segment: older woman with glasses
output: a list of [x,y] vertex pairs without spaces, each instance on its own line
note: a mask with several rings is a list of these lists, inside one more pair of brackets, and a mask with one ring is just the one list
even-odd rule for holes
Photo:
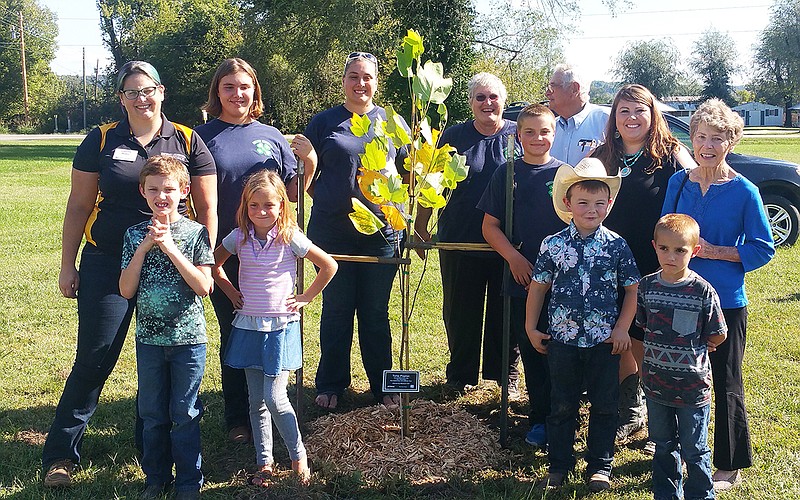
[[700,226],[700,251],[688,266],[713,285],[718,294],[728,329],[727,340],[710,353],[715,404],[713,464],[717,469],[713,476],[715,491],[722,491],[737,485],[741,480],[740,469],[752,466],[752,453],[747,416],[745,408],[742,366],[746,340],[748,301],[745,291],[745,273],[767,264],[775,254],[774,242],[758,188],[729,165],[726,159],[743,135],[743,119],[719,99],[711,99],[701,104],[690,120],[690,135],[698,168],[678,172],[670,178],[661,213],[684,213],[693,217]]
[[[493,252],[441,250],[439,254],[443,294],[443,318],[451,357],[446,368],[447,383],[460,391],[478,383],[482,360],[482,379],[501,382],[502,338],[502,301],[503,259]],[[438,141],[442,144],[449,144],[466,156],[469,167],[468,177],[451,193],[447,205],[440,213],[435,231],[439,242],[485,243],[481,230],[484,212],[476,207],[496,169],[506,164],[506,153],[509,136],[516,136],[516,123],[502,118],[507,95],[506,87],[498,77],[489,73],[482,72],[473,76],[468,83],[469,101],[474,119],[445,129]],[[513,338],[509,372],[509,392],[513,398],[518,395],[518,362],[520,355]],[[428,224],[432,210],[421,208],[415,224],[415,230],[419,237],[426,241],[430,239]],[[519,144],[515,139],[514,154],[521,154]]]
[[[139,191],[139,172],[148,157],[165,154],[177,158],[188,168],[191,178],[191,197],[197,220],[207,226],[212,242],[216,235],[216,171],[214,161],[201,138],[189,128],[168,121],[161,111],[165,88],[154,66],[142,61],[130,61],[120,69],[117,81],[117,92],[125,113],[122,120],[93,129],[78,147],[73,162],[71,185],[63,226],[61,268],[58,282],[61,293],[68,298],[78,298],[78,338],[75,362],[66,383],[43,450],[44,483],[46,487],[70,486],[72,473],[80,460],[80,451],[86,427],[98,404],[100,393],[118,358],[126,336],[136,300],[122,297],[118,288],[123,235],[127,228],[149,219],[148,206]],[[86,240],[80,258],[80,268],[76,270],[76,260],[84,235]],[[183,214],[188,208],[183,200],[179,208]]]
[[[365,235],[355,229],[348,215],[352,210],[351,198],[357,198],[385,223],[385,217],[379,208],[364,197],[358,185],[360,158],[366,144],[375,137],[374,128],[379,119],[386,120],[385,110],[372,102],[378,86],[378,61],[374,55],[364,52],[353,52],[345,60],[343,79],[344,103],[315,115],[304,132],[317,152],[318,158],[317,173],[311,186],[314,200],[307,232],[311,240],[328,253],[392,258],[399,256],[402,233],[394,230],[388,224],[374,235]],[[316,377],[316,405],[333,410],[351,381],[350,355],[354,326],[354,316],[358,318],[358,336],[362,359],[372,394],[378,402],[392,407],[400,403],[397,395],[384,394],[382,390],[382,372],[392,367],[391,336],[388,312],[390,294],[397,268],[395,264],[340,261],[338,272],[324,291],[320,324],[320,343],[321,355]],[[401,167],[406,153],[390,145],[387,157],[387,167],[381,172],[392,173]],[[350,130],[353,114],[369,117],[371,124],[367,133],[357,138]]]

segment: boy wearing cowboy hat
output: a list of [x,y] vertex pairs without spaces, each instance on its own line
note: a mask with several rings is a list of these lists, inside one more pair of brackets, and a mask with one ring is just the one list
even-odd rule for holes
[[[547,355],[551,379],[551,412],[547,420],[549,473],[539,484],[546,488],[559,488],[576,463],[573,447],[581,393],[585,386],[591,403],[586,458],[586,478],[591,492],[609,489],[617,420],[619,354],[630,347],[628,329],[636,313],[636,293],[640,277],[631,251],[624,239],[602,225],[619,190],[621,179],[616,176],[608,176],[602,162],[595,158],[585,158],[574,167],[563,165],[556,172],[552,197],[556,213],[569,227],[544,239],[533,272],[527,300],[526,331],[536,351]],[[546,291],[553,293],[548,307],[549,329],[545,334],[536,328]],[[620,286],[626,290],[621,309],[617,304],[617,291]]]

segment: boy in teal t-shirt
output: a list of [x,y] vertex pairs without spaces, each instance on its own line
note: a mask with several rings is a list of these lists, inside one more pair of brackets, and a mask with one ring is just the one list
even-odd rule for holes
[[202,482],[199,422],[204,409],[198,395],[206,358],[206,327],[201,297],[209,294],[212,284],[210,267],[214,262],[207,229],[203,225],[185,218],[178,213],[178,203],[189,194],[189,174],[182,162],[169,156],[156,156],[149,159],[140,172],[140,190],[152,212],[152,219],[130,227],[125,233],[121,265],[120,294],[128,299],[137,296],[136,321],[136,343],[138,386],[137,408],[143,423],[143,454],[141,462],[147,480],[143,498],[157,498],[172,485],[174,464],[176,498],[198,498]]

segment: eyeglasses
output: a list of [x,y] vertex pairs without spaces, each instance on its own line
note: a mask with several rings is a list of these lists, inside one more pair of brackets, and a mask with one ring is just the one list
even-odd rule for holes
[[487,100],[487,99],[493,101],[497,102],[499,100],[499,96],[496,94],[484,95],[486,94],[475,94],[474,99],[478,102],[483,102]]
[[549,82],[546,88],[546,89],[551,91],[555,89],[556,88],[565,88],[567,84],[564,82],[556,82],[552,81],[550,82]]
[[146,87],[136,90],[132,89],[119,91],[124,95],[126,99],[131,100],[136,100],[139,96],[146,97],[150,97],[154,95],[157,88],[156,86]]

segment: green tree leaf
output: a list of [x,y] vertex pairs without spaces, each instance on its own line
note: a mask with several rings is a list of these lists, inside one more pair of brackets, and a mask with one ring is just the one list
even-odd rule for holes
[[385,178],[385,182],[376,181],[377,183],[378,195],[390,202],[403,204],[409,199],[408,188],[408,184],[403,184],[402,177],[398,174],[391,174]]
[[396,113],[391,105],[385,107],[387,119],[386,123],[386,132],[393,140],[396,139],[395,145],[398,146],[407,145],[411,143],[411,139],[401,116]]
[[432,209],[444,207],[446,204],[445,198],[432,187],[421,189],[417,197],[418,203],[423,207]]
[[361,116],[354,112],[351,118],[351,125],[350,129],[353,134],[357,137],[361,137],[365,135],[369,130],[371,122],[370,117],[366,114]]
[[450,160],[446,165],[444,169],[444,177],[442,183],[446,188],[453,189],[455,188],[457,183],[467,178],[469,167],[466,163],[466,158],[464,155],[454,154]]
[[361,162],[361,164],[366,170],[379,171],[385,168],[387,160],[385,147],[379,138],[377,137],[365,145],[365,152],[359,155]]
[[445,78],[443,74],[443,65],[440,63],[435,63],[431,61],[427,61],[412,81],[412,89],[419,99],[436,104],[442,103],[448,96],[452,87],[453,83],[451,78]]
[[423,40],[419,33],[412,29],[409,29],[406,35],[403,40],[403,45],[411,47],[412,53],[412,59],[419,59],[424,52],[424,47]]
[[382,229],[385,225],[376,215],[359,200],[356,198],[351,198],[353,210],[348,216],[356,229],[363,234],[371,235]]
[[440,120],[440,127],[439,125],[440,130],[443,130],[442,123],[446,123],[448,119],[448,113],[447,106],[443,103],[439,103],[437,109],[437,113],[439,114]]

